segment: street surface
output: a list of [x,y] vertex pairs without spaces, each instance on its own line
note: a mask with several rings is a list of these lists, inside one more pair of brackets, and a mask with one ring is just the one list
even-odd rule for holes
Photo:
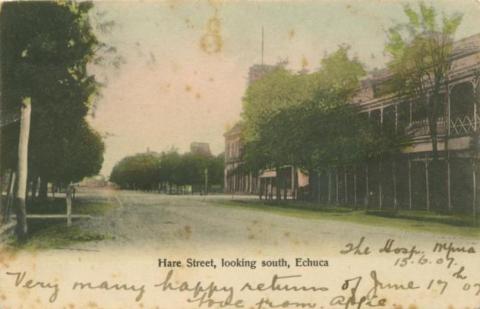
[[459,236],[437,235],[431,233],[415,231],[405,231],[393,228],[372,226],[347,222],[300,218],[234,206],[223,206],[220,200],[257,198],[252,197],[225,195],[198,196],[178,195],[167,195],[134,191],[124,191],[108,189],[83,190],[79,192],[79,198],[114,203],[118,206],[103,216],[80,223],[83,228],[109,236],[107,240],[96,243],[79,244],[79,246],[99,250],[109,247],[125,248],[130,247],[146,247],[150,249],[178,249],[201,250],[206,248],[217,249],[237,248],[241,247],[249,250],[280,251],[287,246],[301,252],[309,252],[314,248],[322,248],[323,253],[332,250],[338,252],[339,246],[356,241],[362,236],[375,243],[383,243],[390,238],[399,241],[414,241],[418,244],[425,242],[429,244],[433,241],[454,241]]

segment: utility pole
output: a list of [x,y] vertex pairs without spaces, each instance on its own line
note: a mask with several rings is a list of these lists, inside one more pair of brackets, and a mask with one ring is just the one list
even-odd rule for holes
[[261,51],[261,63],[263,66],[264,62],[264,28],[262,25],[262,30]]
[[205,168],[204,171],[204,179],[205,177],[204,190],[206,196],[208,193],[208,168]]
[[22,100],[21,108],[20,125],[18,152],[17,189],[15,201],[15,207],[17,222],[16,231],[17,237],[19,241],[24,241],[26,237],[27,233],[26,204],[27,185],[28,167],[28,148],[30,128],[31,106],[31,98],[27,97]]

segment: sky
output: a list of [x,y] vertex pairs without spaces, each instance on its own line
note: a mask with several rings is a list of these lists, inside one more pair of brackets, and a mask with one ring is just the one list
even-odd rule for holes
[[[108,176],[115,163],[126,156],[149,150],[160,152],[175,147],[181,152],[188,151],[191,142],[208,142],[214,155],[224,150],[223,133],[240,119],[243,95],[247,86],[249,66],[261,62],[262,26],[264,30],[264,64],[274,64],[282,60],[288,60],[288,68],[295,71],[305,68],[311,71],[318,69],[322,58],[343,43],[351,46],[351,55],[359,58],[369,70],[383,67],[388,58],[384,51],[387,29],[396,23],[406,21],[401,6],[406,1],[364,0],[350,1],[336,0],[300,1],[231,1],[209,0],[187,1],[178,0],[152,1],[97,1],[91,18],[103,21],[113,21],[114,25],[106,33],[98,31],[99,40],[116,47],[116,54],[124,60],[121,66],[91,67],[92,72],[105,84],[97,101],[92,125],[105,136],[106,152],[101,173]],[[450,14],[456,12],[463,13],[463,21],[456,34],[457,39],[480,33],[480,2],[476,0],[438,0],[433,3],[438,10]]]

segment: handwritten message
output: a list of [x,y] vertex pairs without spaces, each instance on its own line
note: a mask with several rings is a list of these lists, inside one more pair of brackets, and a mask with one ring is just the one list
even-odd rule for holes
[[[128,297],[132,303],[140,303],[152,296],[178,297],[182,302],[182,308],[253,308],[257,309],[276,308],[403,308],[400,299],[405,295],[421,295],[433,298],[447,294],[461,295],[469,301],[471,308],[480,308],[480,276],[463,261],[479,261],[478,248],[470,244],[458,244],[451,242],[433,241],[431,247],[422,247],[393,239],[386,239],[380,246],[378,242],[372,243],[365,237],[360,237],[339,248],[335,258],[313,257],[281,257],[265,259],[245,258],[206,258],[190,257],[179,259],[160,257],[151,265],[154,279],[143,282],[127,282],[108,279],[78,280],[71,278],[59,281],[41,277],[23,270],[10,270],[4,273],[3,281],[13,289],[39,291],[48,296],[48,302],[52,304],[60,301],[65,290],[80,296],[90,292],[101,293],[106,298],[121,294]],[[214,276],[216,271],[227,275],[230,270],[250,271],[248,279],[239,279],[227,276]],[[341,276],[334,270],[348,266],[347,276]],[[182,276],[189,269],[195,270],[193,275]],[[428,276],[422,275],[422,269],[428,268]],[[340,261],[348,261],[353,264],[344,266]],[[375,265],[381,260],[388,266]]]

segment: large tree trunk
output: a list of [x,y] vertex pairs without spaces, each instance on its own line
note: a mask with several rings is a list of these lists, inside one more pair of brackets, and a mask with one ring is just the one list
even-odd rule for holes
[[312,170],[310,170],[309,173],[309,182],[310,194],[309,198],[311,201],[315,201],[317,199],[318,195],[318,173],[317,173]]
[[293,167],[293,188],[294,188],[293,192],[293,196],[296,201],[298,198],[298,175],[296,167]]
[[438,112],[439,101],[441,98],[439,94],[439,83],[436,83],[433,90],[431,95],[428,99],[428,120],[429,126],[432,145],[432,159],[437,161],[438,157],[438,136],[437,132]]
[[[441,105],[442,96],[439,95],[439,86],[435,85],[432,94],[430,98],[430,113],[429,122],[430,132],[432,144],[432,160],[430,168],[434,173],[439,170],[440,165],[438,151],[438,132],[437,128],[438,116],[438,107],[440,103]],[[436,177],[432,177],[432,184],[429,197],[431,197],[430,202],[429,208],[439,209],[441,206],[441,202],[438,198],[442,193],[438,191],[442,189],[441,183],[438,182],[439,179]],[[447,152],[445,151],[445,155],[447,156]]]
[[18,166],[17,189],[15,201],[15,208],[17,220],[16,233],[18,241],[22,242],[26,239],[28,228],[27,229],[26,208],[27,180],[28,178],[28,148],[30,125],[31,103],[30,98],[28,98],[23,100],[21,108],[21,117],[18,152]]
[[276,171],[275,185],[276,189],[276,200],[279,201],[281,200],[281,184],[282,180],[281,177],[280,170],[277,166]]

